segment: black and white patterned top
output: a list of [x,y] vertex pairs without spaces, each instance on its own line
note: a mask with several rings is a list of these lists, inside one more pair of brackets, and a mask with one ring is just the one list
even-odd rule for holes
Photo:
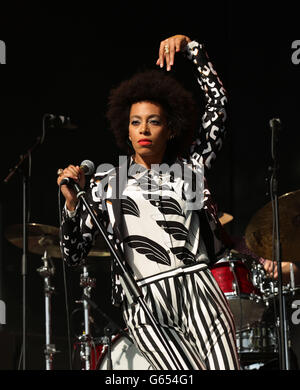
[[[204,169],[209,169],[222,145],[225,134],[225,125],[226,115],[225,106],[227,102],[226,92],[211,63],[202,45],[194,41],[186,46],[185,55],[193,62],[197,75],[197,79],[206,99],[205,111],[196,142],[192,145],[190,159],[177,159],[175,163],[197,183],[196,192],[189,192],[186,176],[174,175],[171,171],[150,170],[136,165],[130,157],[126,163],[106,171],[98,171],[90,181],[90,187],[86,194],[86,199],[100,218],[111,237],[116,248],[137,279],[164,272],[177,267],[202,261],[215,262],[222,254],[226,246],[222,239],[222,232],[215,208],[204,178]],[[64,208],[62,215],[62,240],[61,245],[64,260],[71,266],[76,266],[86,257],[98,232],[84,205],[79,205],[75,211],[71,213]],[[112,304],[119,305],[122,301],[124,292],[121,287],[118,268],[112,258]],[[129,174],[133,165],[135,174]],[[124,196],[116,196],[115,190]]]
[[[147,169],[137,164],[139,172],[128,177],[128,183],[123,193],[125,197],[121,202],[124,221],[122,232],[125,257],[129,265],[137,279],[144,278],[182,266],[201,261],[208,261],[205,246],[200,237],[200,227],[199,218],[186,200],[183,191],[188,192],[183,187],[184,182],[181,177],[171,176],[170,171],[163,173],[156,169]],[[197,208],[201,210],[203,203],[203,171],[198,169],[197,182],[202,188],[198,188],[200,196],[198,202]]]

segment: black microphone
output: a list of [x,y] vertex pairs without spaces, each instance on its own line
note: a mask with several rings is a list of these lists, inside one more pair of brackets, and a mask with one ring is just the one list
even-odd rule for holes
[[71,118],[68,116],[63,115],[45,114],[45,118],[47,118],[49,125],[49,127],[56,128],[63,128],[73,130],[77,129],[77,126],[71,122]]
[[[80,169],[84,172],[85,175],[91,175],[94,173],[95,169],[94,163],[92,161],[88,160],[84,160],[80,165]],[[68,178],[64,178],[60,183],[60,185],[66,184],[67,185],[74,185],[78,186],[73,179],[66,177]]]
[[282,128],[281,121],[279,118],[272,118],[269,122],[270,127],[272,132],[271,147],[271,155],[273,160],[277,163],[278,155],[277,144],[278,146],[279,132],[280,132]]

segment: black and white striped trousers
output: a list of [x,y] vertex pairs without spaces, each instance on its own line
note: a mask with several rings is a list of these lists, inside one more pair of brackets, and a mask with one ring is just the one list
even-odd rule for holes
[[[233,318],[226,299],[206,264],[198,264],[177,269],[138,281],[138,285],[141,287],[146,304],[152,312],[157,321],[162,332],[179,362],[182,370],[234,370],[239,369],[239,361],[236,348],[235,329]],[[129,304],[126,299],[123,306],[124,319],[137,347],[155,370],[173,370],[177,369],[172,360],[156,335],[153,328],[139,303]]]

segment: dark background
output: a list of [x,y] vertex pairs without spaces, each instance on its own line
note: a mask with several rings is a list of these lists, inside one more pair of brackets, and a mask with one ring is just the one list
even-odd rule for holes
[[[300,67],[292,63],[292,42],[298,39],[296,12],[293,1],[282,5],[267,3],[262,8],[259,1],[243,2],[228,1],[216,2],[148,2],[122,1],[93,7],[72,5],[63,7],[18,5],[15,9],[2,8],[0,16],[0,39],[5,41],[7,50],[7,65],[0,68],[1,190],[1,263],[0,296],[6,303],[7,324],[0,329],[1,346],[0,369],[17,369],[22,341],[22,249],[13,246],[5,237],[5,231],[10,226],[22,223],[22,176],[18,173],[7,183],[2,183],[10,170],[42,134],[42,118],[45,113],[68,115],[77,126],[78,130],[47,129],[45,141],[32,155],[32,170],[30,185],[30,221],[51,226],[58,226],[58,198],[56,182],[56,169],[87,159],[94,161],[96,165],[105,162],[118,163],[118,151],[106,123],[105,114],[109,90],[139,70],[155,66],[160,40],[180,32],[204,44],[229,94],[228,137],[208,179],[219,209],[233,215],[235,219],[225,227],[233,236],[242,236],[252,216],[271,199],[267,193],[269,173],[268,168],[271,162],[271,133],[268,120],[279,117],[284,125],[279,140],[279,195],[299,189],[300,160],[299,147],[299,111]],[[27,279],[27,369],[44,369],[44,302],[43,281],[36,269],[42,265],[41,256],[29,253]],[[55,274],[52,280],[55,290],[52,300],[52,324],[53,342],[60,352],[54,356],[54,369],[68,369],[69,365],[63,269],[61,259],[54,259]],[[110,258],[94,258],[89,261],[91,275],[96,277],[97,286],[93,291],[93,298],[100,308],[115,320],[122,322],[119,311],[110,305]],[[172,74],[194,93],[201,104],[202,96],[191,74],[188,62],[178,56]],[[82,307],[74,302],[82,296],[79,281],[81,270],[73,271],[66,269],[69,312]],[[81,315],[76,312],[71,318],[72,337],[80,331]],[[93,313],[98,330],[97,335],[102,335],[106,322],[98,313]]]

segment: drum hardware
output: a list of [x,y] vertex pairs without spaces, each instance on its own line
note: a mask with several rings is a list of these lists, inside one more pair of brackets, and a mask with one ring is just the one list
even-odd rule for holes
[[51,278],[54,274],[55,270],[51,257],[47,256],[49,255],[46,249],[42,258],[43,262],[43,266],[42,266],[36,270],[44,280],[45,307],[45,334],[46,340],[44,354],[45,354],[46,370],[53,370],[53,355],[60,352],[56,350],[55,345],[51,343],[51,297],[55,290],[51,285]]
[[[5,236],[8,241],[19,248],[23,248],[23,239],[26,238],[26,242],[27,250],[32,253],[42,255],[43,266],[37,269],[37,271],[44,279],[45,309],[45,334],[46,340],[44,353],[46,361],[46,370],[52,370],[53,359],[53,355],[60,351],[56,351],[54,344],[51,343],[51,296],[54,292],[54,288],[50,285],[51,277],[54,273],[54,267],[52,261],[52,257],[61,257],[59,245],[59,229],[55,227],[33,223],[26,223],[26,234],[24,234],[24,228],[22,224],[18,225],[13,225],[7,228],[5,232]],[[24,339],[26,339],[26,331],[23,330],[23,349],[25,351]],[[25,352],[23,351],[23,369],[25,369]],[[23,273],[24,278],[26,273],[23,269],[22,273]],[[23,322],[25,322],[25,318],[23,318]]]
[[[54,274],[54,266],[52,261],[52,257],[57,257],[61,257],[59,245],[59,229],[55,227],[51,226],[34,223],[26,223],[27,237],[27,243],[28,251],[32,253],[42,255],[43,264],[37,271],[44,280],[45,308],[45,336],[46,340],[44,353],[46,362],[46,370],[52,370],[53,362],[53,355],[60,351],[56,351],[55,345],[51,343],[51,296],[55,290],[51,285],[51,278]],[[5,234],[6,238],[14,245],[22,249],[23,237],[23,225],[12,225],[6,229]]]
[[[91,300],[89,296],[84,295],[83,297],[93,309],[97,311],[103,318],[105,318],[108,323],[104,328],[104,335],[101,339],[102,347],[107,354],[107,369],[111,370],[113,369],[112,354],[112,341],[114,336],[117,335],[121,336],[127,339],[130,344],[133,344],[133,341],[126,331],[123,330],[120,325],[119,325],[114,321],[105,313],[99,308],[93,300]],[[96,365],[96,369],[99,369],[100,360]]]
[[107,357],[108,355],[107,362],[107,368],[108,370],[112,370],[113,369],[112,354],[112,339],[115,334],[115,327],[111,324],[113,323],[109,323],[109,324],[105,326],[104,331],[105,336],[102,339],[104,347],[106,346],[107,348]]
[[[254,286],[258,288],[261,294],[262,299],[267,306],[269,306],[269,300],[279,295],[278,286],[278,281],[271,278],[266,275],[266,271],[264,269],[263,264],[259,263],[257,264],[253,262],[251,270],[251,278]],[[295,286],[294,273],[292,264],[290,264],[290,282],[286,285],[282,286],[282,291],[284,295],[290,294],[294,296],[296,291],[300,288]]]
[[299,191],[278,197],[278,173],[279,169],[278,148],[278,143],[281,126],[281,122],[279,118],[274,118],[269,121],[270,128],[272,132],[271,143],[271,148],[272,166],[268,166],[271,173],[269,184],[271,201],[258,212],[252,219],[246,230],[246,243],[251,250],[266,259],[271,259],[276,261],[278,270],[278,290],[279,304],[280,326],[280,368],[284,370],[289,370],[290,366],[288,346],[287,326],[288,327],[286,310],[285,295],[283,291],[282,276],[282,258],[286,261],[295,261],[299,260],[299,242],[300,214]]
[[86,370],[90,370],[91,353],[91,349],[92,339],[90,329],[90,307],[87,298],[90,298],[91,294],[91,290],[96,286],[96,279],[89,276],[88,269],[85,261],[82,266],[82,273],[80,276],[80,286],[83,287],[83,299],[75,302],[83,304],[84,320],[84,330],[82,335],[78,337],[80,345],[80,357],[83,363]]
[[[54,291],[54,288],[50,286],[50,278],[54,271],[54,267],[49,267],[49,261],[52,265],[52,258],[62,258],[60,243],[60,232],[58,227],[35,223],[26,223],[26,234],[24,234],[24,227],[22,224],[12,225],[6,228],[5,233],[6,239],[15,246],[19,248],[23,248],[24,244],[23,236],[26,238],[26,249],[31,253],[43,256],[44,266],[38,269],[39,274],[44,277],[45,304],[46,318],[46,346],[44,351],[46,358],[46,369],[52,369],[53,354],[57,353],[54,345],[50,343],[51,333],[51,318],[50,307],[51,295]],[[104,245],[104,241],[98,238],[88,256],[106,257],[110,255]],[[25,362],[26,346],[26,329],[25,327],[26,321],[24,313],[23,316],[23,370],[26,366]],[[23,283],[23,289],[25,289],[26,268],[22,265]],[[82,336],[81,342],[89,343],[87,334]],[[83,302],[85,313],[88,310],[86,302]],[[87,320],[85,320],[85,326],[88,330]],[[87,283],[88,281],[82,279],[82,283]],[[87,288],[86,293],[90,293]],[[23,312],[26,311],[24,306]]]
[[233,273],[234,279],[232,282],[232,286],[233,292],[235,295],[240,295],[240,291],[238,285],[237,277],[235,272],[234,271],[234,265],[233,261],[229,261],[229,266],[232,273]]

